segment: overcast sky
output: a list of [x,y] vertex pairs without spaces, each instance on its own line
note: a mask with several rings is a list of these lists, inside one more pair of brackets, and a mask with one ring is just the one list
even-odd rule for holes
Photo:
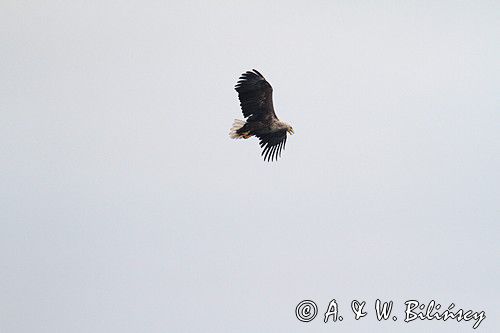
[[[496,1],[72,1],[3,1],[0,5],[0,168],[0,332],[17,332],[472,332],[473,322],[416,321],[404,324],[404,302],[411,299],[487,313],[477,332],[499,332],[500,228],[500,2]],[[278,163],[263,162],[257,140],[231,140],[228,135],[233,119],[242,117],[234,86],[241,73],[256,67],[273,86],[276,114],[295,128]],[[303,299],[313,299],[319,306],[318,318],[308,324],[298,321],[293,311]],[[375,299],[392,300],[397,321],[377,322],[374,312]],[[342,322],[324,324],[321,318],[332,298],[338,301]],[[354,299],[367,302],[367,317],[355,322],[349,303]]]

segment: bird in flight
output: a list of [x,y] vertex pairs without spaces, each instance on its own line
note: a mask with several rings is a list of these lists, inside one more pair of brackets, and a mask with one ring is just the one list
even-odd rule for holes
[[287,133],[294,134],[293,128],[288,124],[279,120],[275,113],[272,98],[272,88],[261,73],[254,69],[242,74],[235,87],[238,94],[243,115],[247,120],[235,119],[229,134],[232,139],[247,139],[253,136],[259,137],[260,145],[263,150],[261,154],[267,162],[275,160],[281,156],[281,151],[285,148],[285,144],[287,139]]

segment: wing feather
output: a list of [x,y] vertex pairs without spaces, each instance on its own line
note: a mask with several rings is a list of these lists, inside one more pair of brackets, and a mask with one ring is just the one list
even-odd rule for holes
[[261,121],[273,119],[278,119],[274,111],[272,96],[272,87],[266,80],[261,73],[254,69],[254,70],[243,73],[237,82],[235,89],[238,93],[241,108],[244,116],[249,122],[254,121]]
[[287,134],[286,130],[281,130],[275,132],[264,134],[259,134],[257,135],[260,140],[260,145],[263,149],[261,155],[264,155],[264,160],[271,161],[278,159],[278,155],[281,156],[281,151],[284,147],[287,138]]

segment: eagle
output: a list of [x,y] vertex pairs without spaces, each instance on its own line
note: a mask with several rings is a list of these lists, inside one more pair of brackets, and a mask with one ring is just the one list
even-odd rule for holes
[[260,72],[254,69],[242,74],[237,82],[235,89],[237,91],[243,115],[246,119],[244,120],[235,119],[229,134],[232,139],[247,139],[253,136],[259,138],[263,156],[265,161],[272,161],[281,156],[281,151],[285,148],[285,144],[287,139],[287,133],[294,134],[293,128],[288,124],[279,120],[274,110],[272,96],[273,88]]

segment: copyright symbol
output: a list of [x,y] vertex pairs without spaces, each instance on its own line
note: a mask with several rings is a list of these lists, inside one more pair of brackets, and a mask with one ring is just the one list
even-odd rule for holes
[[317,305],[312,301],[308,300],[304,300],[299,303],[296,307],[295,312],[297,319],[303,322],[309,322],[313,320],[316,316],[318,311]]

